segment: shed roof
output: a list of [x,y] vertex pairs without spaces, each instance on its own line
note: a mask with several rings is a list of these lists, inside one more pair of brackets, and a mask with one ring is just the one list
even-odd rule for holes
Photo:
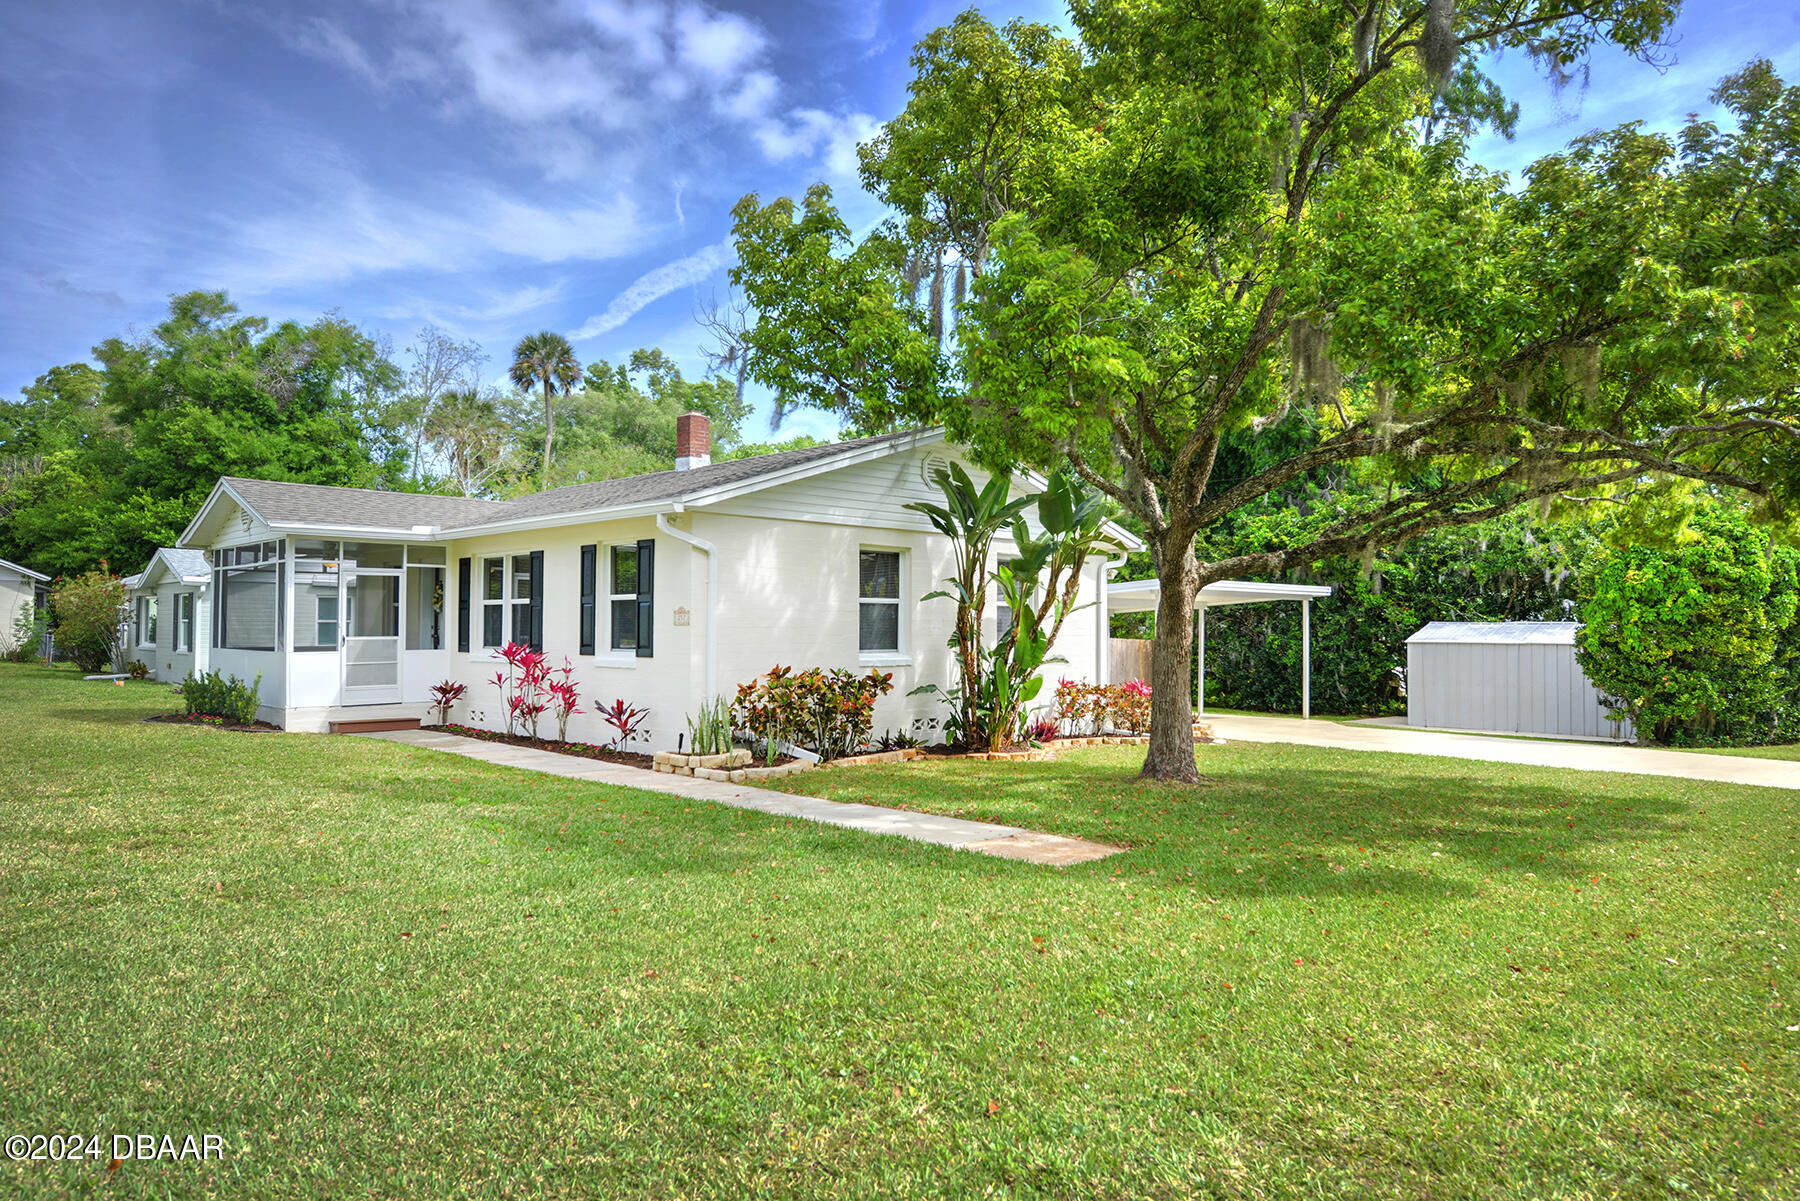
[[1408,638],[1406,643],[1504,644],[1573,645],[1581,623],[1571,622],[1432,622]]

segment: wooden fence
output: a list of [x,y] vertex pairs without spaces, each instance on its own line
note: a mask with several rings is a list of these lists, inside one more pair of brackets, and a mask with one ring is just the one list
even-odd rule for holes
[[1137,639],[1112,637],[1109,646],[1109,680],[1115,684],[1138,680],[1146,680],[1150,678],[1154,639]]

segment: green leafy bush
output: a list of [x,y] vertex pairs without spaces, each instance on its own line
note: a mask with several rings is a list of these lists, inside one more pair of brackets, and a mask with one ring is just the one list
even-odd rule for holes
[[827,760],[858,753],[870,743],[875,700],[893,689],[892,674],[872,670],[862,677],[842,667],[828,670],[810,668],[797,673],[787,667],[778,666],[751,683],[740,685],[732,706],[732,723],[762,747],[784,739],[802,745]]
[[10,636],[0,634],[0,660],[23,663],[36,661],[49,627],[49,615],[47,610],[33,606],[22,609],[15,620]]
[[95,673],[119,658],[118,642],[124,617],[125,589],[122,579],[103,569],[57,580],[50,594],[52,618],[57,644],[83,672]]
[[255,724],[259,701],[261,672],[247,685],[236,674],[226,678],[216,671],[197,676],[191,670],[180,688],[187,714],[219,717],[243,725]]
[[1640,737],[1663,743],[1762,744],[1800,735],[1800,651],[1795,617],[1800,601],[1800,556],[1790,549],[1771,546],[1767,535],[1734,509],[1716,506],[1699,510],[1672,547],[1637,544],[1604,549],[1581,579],[1583,628],[1577,635],[1577,661],[1615,710],[1633,720]]
[[144,661],[133,659],[125,665],[125,672],[132,680],[143,680],[148,678],[150,674],[150,668]]

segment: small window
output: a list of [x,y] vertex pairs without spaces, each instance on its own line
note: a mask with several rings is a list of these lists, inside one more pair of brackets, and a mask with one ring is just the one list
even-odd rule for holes
[[153,597],[139,597],[137,605],[138,646],[146,648],[154,648],[157,640],[157,600]]
[[321,595],[316,597],[315,626],[315,636],[314,645],[322,647],[336,647],[338,643],[338,612],[339,598],[335,595]]
[[194,648],[194,593],[181,593],[178,599],[177,638],[178,642],[177,653],[191,653]]
[[505,561],[501,558],[488,558],[483,561],[483,646],[493,648],[501,646],[504,642]]
[[[996,618],[996,643],[1004,641],[1014,624],[1013,610],[1000,599],[1002,595],[996,578],[995,586],[996,604],[995,608]],[[1004,561],[1002,565],[1014,569],[1021,560],[1013,559]]]
[[616,650],[636,650],[638,643],[638,548],[634,545],[622,545],[608,548],[608,583],[611,624],[611,649]]
[[899,595],[900,552],[895,551],[861,550],[859,557],[859,649],[865,653],[898,653],[900,649]]
[[532,559],[529,553],[511,556],[511,641],[523,645],[531,644]]

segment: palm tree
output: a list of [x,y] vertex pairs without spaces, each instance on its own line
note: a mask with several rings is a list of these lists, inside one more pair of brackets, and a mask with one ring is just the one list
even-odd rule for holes
[[568,341],[556,332],[544,331],[522,338],[514,349],[509,375],[514,385],[526,392],[541,383],[543,390],[545,433],[542,469],[542,486],[548,489],[554,427],[552,401],[554,391],[559,388],[566,395],[582,377],[582,369]]

